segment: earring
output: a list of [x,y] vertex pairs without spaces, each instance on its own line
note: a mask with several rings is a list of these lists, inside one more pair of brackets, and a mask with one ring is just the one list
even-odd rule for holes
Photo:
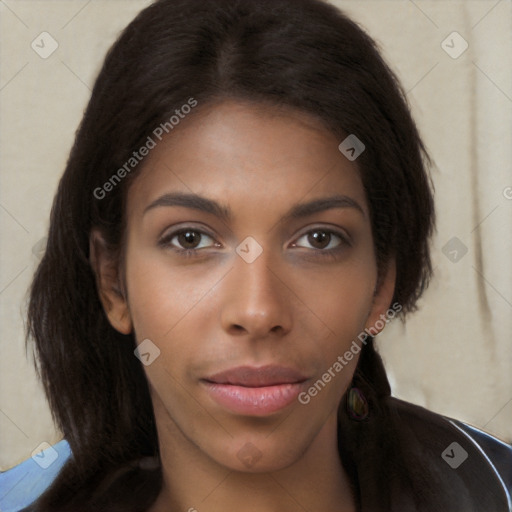
[[349,415],[353,420],[358,421],[362,421],[366,419],[369,415],[369,405],[363,393],[360,389],[355,387],[351,387],[348,392],[347,399],[347,411]]

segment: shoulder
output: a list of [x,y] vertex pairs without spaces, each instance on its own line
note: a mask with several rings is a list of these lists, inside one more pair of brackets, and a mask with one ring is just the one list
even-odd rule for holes
[[68,442],[63,440],[56,444],[47,448],[9,470],[0,473],[0,511],[5,512],[18,512],[33,503],[52,483],[71,456],[71,451]]
[[410,435],[422,449],[430,465],[436,468],[438,474],[455,475],[472,494],[492,496],[498,501],[507,505],[503,510],[512,511],[512,446],[481,430],[465,423],[433,412],[421,407],[392,397],[391,406],[393,412],[408,429]]

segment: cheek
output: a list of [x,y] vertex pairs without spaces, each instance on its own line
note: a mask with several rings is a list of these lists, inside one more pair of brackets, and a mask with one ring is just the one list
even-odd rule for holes
[[337,407],[342,396],[351,383],[361,351],[361,335],[364,331],[366,321],[371,308],[376,277],[376,273],[372,272],[371,261],[365,262],[360,260],[355,264],[351,265],[330,276],[317,276],[317,279],[308,279],[296,285],[309,290],[307,306],[313,310],[315,317],[322,320],[319,324],[322,328],[314,346],[303,348],[310,361],[316,361],[316,376],[302,395],[300,403],[309,409],[312,415],[322,415],[322,411],[331,410]]
[[362,335],[372,306],[376,276],[371,259],[365,260],[361,259],[339,270],[335,275],[309,282],[311,301],[328,334],[323,336],[311,357],[322,360],[314,384],[308,389],[304,401],[310,400],[312,409],[327,407],[336,407],[351,381],[360,355]]
[[152,337],[156,340],[171,340],[174,332],[183,320],[203,301],[208,301],[217,284],[222,277],[222,269],[213,267],[209,268],[199,265],[178,266],[172,264],[163,252],[152,250],[146,250],[142,248],[131,252],[127,258],[126,276],[128,297],[131,316],[138,341],[147,337]]
[[348,262],[329,271],[307,272],[301,273],[297,272],[292,285],[298,296],[305,298],[304,305],[319,320],[324,330],[329,332],[339,340],[347,340],[357,336],[364,328],[367,319],[372,307],[375,287],[377,276],[372,257],[370,256]]
[[170,265],[165,256],[153,250],[147,250],[142,247],[127,253],[126,282],[130,312],[137,342],[150,341],[151,362],[143,367],[150,386],[154,407],[172,408],[177,418],[189,414],[200,414],[197,403],[188,392],[183,391],[190,386],[187,370],[193,362],[202,358],[201,342],[207,329],[208,315],[201,314],[201,306],[208,301],[208,295],[218,280],[211,274],[198,276],[198,270],[192,265],[186,268]]

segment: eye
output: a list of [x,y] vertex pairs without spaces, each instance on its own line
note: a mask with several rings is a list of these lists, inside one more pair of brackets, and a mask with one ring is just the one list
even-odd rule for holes
[[318,228],[311,230],[300,237],[297,241],[292,244],[295,248],[296,246],[303,247],[307,247],[300,242],[304,240],[311,248],[316,249],[320,251],[327,252],[341,248],[346,245],[350,245],[350,244],[346,236],[342,234],[329,229],[321,228]]
[[[172,249],[179,253],[185,253],[189,254],[199,249],[202,249],[213,246],[220,247],[220,244],[214,241],[213,237],[203,231],[197,229],[185,227],[165,235],[158,241],[159,245],[168,248]],[[215,243],[208,243],[208,240],[209,240]]]

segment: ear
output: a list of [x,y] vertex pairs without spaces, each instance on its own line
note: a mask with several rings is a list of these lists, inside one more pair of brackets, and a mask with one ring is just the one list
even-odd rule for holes
[[378,281],[373,299],[372,307],[368,316],[365,327],[372,336],[374,336],[382,331],[387,323],[387,313],[390,307],[394,293],[396,280],[396,263],[394,258],[391,258]]
[[93,229],[90,234],[89,243],[90,263],[96,278],[97,288],[102,305],[112,327],[123,334],[131,334],[133,327],[125,293],[121,285],[118,264],[112,253],[108,248],[103,236],[98,229]]

